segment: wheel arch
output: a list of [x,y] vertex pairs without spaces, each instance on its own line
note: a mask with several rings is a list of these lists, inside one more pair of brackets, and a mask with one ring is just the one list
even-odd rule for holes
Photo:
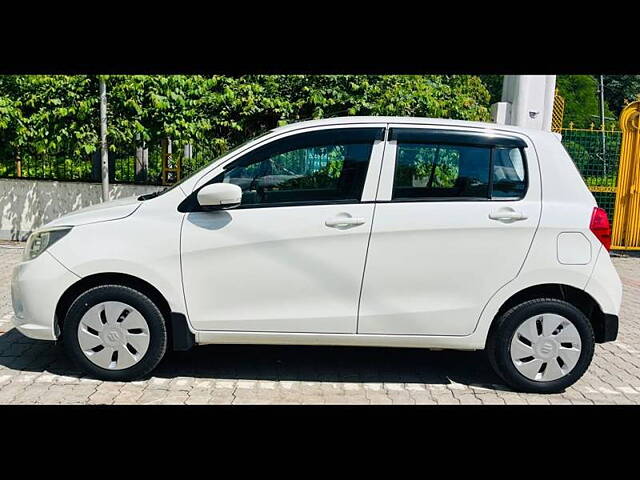
[[605,314],[597,301],[588,293],[584,290],[569,285],[557,283],[546,283],[527,287],[511,295],[501,306],[492,321],[489,331],[490,336],[497,322],[496,321],[500,316],[513,307],[526,301],[538,298],[551,298],[565,301],[582,311],[590,321],[594,330],[596,343],[601,343],[606,341],[605,323]]
[[83,293],[92,288],[103,285],[120,285],[132,288],[144,294],[152,300],[160,310],[164,318],[168,330],[169,338],[172,338],[172,327],[171,316],[172,312],[169,304],[164,295],[155,287],[150,283],[138,277],[127,274],[115,272],[104,272],[90,275],[82,278],[65,290],[58,301],[55,311],[56,332],[61,332],[66,315],[73,302]]

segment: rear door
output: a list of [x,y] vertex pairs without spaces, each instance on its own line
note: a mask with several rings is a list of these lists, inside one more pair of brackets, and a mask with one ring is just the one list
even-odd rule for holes
[[526,257],[539,221],[541,204],[541,193],[537,159],[534,150],[526,137],[486,132],[391,125],[385,153],[361,296],[358,333],[371,334],[466,335],[473,331],[483,308],[496,291],[516,277]]

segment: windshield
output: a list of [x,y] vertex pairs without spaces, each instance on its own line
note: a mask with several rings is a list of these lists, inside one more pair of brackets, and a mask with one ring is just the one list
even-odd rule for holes
[[222,158],[242,148],[248,144],[265,136],[273,130],[269,130],[244,142],[217,156],[217,157],[206,163],[176,183],[169,187],[165,187],[155,192],[139,196],[137,200],[143,201],[157,197],[172,190],[192,177]]

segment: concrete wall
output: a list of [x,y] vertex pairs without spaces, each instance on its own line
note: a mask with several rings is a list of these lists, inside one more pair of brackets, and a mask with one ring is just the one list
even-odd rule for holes
[[[24,240],[30,232],[44,224],[69,212],[101,202],[101,183],[43,181],[20,179],[0,179],[0,239],[9,240]],[[112,199],[154,192],[163,187],[144,185],[120,185],[110,185],[110,194]]]

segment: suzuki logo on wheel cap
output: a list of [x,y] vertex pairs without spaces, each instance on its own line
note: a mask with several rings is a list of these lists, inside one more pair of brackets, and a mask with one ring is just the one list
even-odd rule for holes
[[547,355],[551,353],[553,349],[553,344],[550,342],[545,342],[540,348],[541,353]]
[[106,343],[112,346],[118,345],[119,344],[123,342],[124,337],[121,332],[115,329],[114,329],[107,332],[106,333],[104,338]]
[[115,342],[119,340],[120,339],[118,333],[114,331],[112,331],[107,335],[107,339],[112,342]]

